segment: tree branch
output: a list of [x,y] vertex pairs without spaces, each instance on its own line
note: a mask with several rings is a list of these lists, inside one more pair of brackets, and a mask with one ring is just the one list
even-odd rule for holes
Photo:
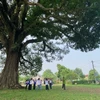
[[25,18],[27,14],[28,8],[28,6],[26,2],[25,1],[23,8],[24,9],[22,13],[22,19],[21,17],[22,23],[22,30],[23,30]]
[[39,51],[43,52],[41,51],[45,51],[46,46],[45,45],[45,41],[43,41],[43,49],[39,50]]
[[5,47],[7,47],[7,41],[8,41],[5,35],[1,33],[0,32],[1,36],[0,34],[0,40]]
[[3,7],[6,12],[7,14],[8,12],[8,6],[6,1],[8,0],[1,0]]
[[[52,51],[53,53],[54,49],[47,44],[46,41],[43,40],[43,48],[40,50],[38,51],[43,52],[41,51],[51,52]],[[46,46],[47,48],[50,50],[46,50]]]
[[21,55],[21,57],[23,60],[23,61],[27,62],[31,65],[33,65],[30,61],[26,59]]
[[54,8],[46,8],[42,5],[40,3],[28,2],[29,5],[35,5],[41,8],[42,10],[47,11],[54,11]]
[[8,32],[9,30],[12,34],[12,30],[14,27],[14,25],[13,25],[8,17],[7,13],[4,11],[4,8],[0,8],[1,12],[1,15],[8,29]]
[[3,21],[2,23],[2,19],[0,15],[0,42],[1,42],[3,46],[7,46],[7,42],[8,40],[5,34],[4,26],[5,28]]
[[51,52],[51,51],[54,52],[54,49],[50,47],[50,46],[46,44],[46,45],[50,51],[49,51],[47,52]]
[[31,40],[27,40],[24,44],[23,42],[23,47],[25,47],[29,44],[32,43],[40,42],[44,40],[42,39],[29,39]]
[[28,68],[23,61],[20,61],[20,65],[23,65],[27,70]]

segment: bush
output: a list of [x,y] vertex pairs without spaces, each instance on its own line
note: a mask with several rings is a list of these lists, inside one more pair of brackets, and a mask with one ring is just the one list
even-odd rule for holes
[[77,81],[72,81],[73,86],[75,84],[93,84],[94,82],[94,80],[81,80]]

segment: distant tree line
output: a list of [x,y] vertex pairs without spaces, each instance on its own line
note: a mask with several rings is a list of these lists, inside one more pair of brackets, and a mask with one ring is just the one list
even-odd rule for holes
[[95,70],[91,69],[88,74],[89,75],[85,75],[82,70],[81,68],[76,68],[73,70],[70,69],[62,65],[58,64],[57,63],[57,67],[58,71],[54,74],[50,69],[48,69],[44,71],[42,76],[48,78],[57,79],[62,80],[62,77],[65,77],[67,81],[71,81],[72,82],[76,81],[80,84],[81,83],[85,84],[86,83],[93,83],[95,80],[99,82],[100,78],[100,74],[98,73],[96,69]]

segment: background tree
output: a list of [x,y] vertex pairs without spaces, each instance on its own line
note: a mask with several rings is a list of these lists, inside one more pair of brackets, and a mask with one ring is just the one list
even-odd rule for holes
[[[69,47],[73,48],[74,49],[81,49],[81,51],[88,51],[93,50],[98,47],[99,47],[100,41],[100,30],[99,32],[100,26],[100,13],[99,15],[100,9],[100,0],[36,0],[0,0],[0,50],[6,54],[5,66],[0,79],[0,87],[3,88],[17,88],[21,86],[18,83],[18,72],[19,66],[26,68],[24,67],[30,68],[34,66],[35,67],[33,62],[36,56],[37,57],[41,59],[41,57],[45,57],[47,61],[50,61],[55,59],[59,60],[62,59],[65,54],[69,52]],[[32,46],[28,45],[32,43]],[[27,56],[30,55],[32,56]]]
[[78,76],[74,71],[67,68],[66,67],[59,64],[57,66],[58,71],[57,75],[58,73],[58,78],[62,79],[62,77],[65,77],[66,79],[71,81],[78,78]]
[[99,76],[99,73],[95,70],[90,70],[89,73],[89,78],[90,80],[94,80],[94,81],[98,80]]
[[64,76],[67,80],[67,76],[70,72],[70,69],[66,68],[66,67],[59,64],[57,64],[58,74],[58,78],[62,79]]
[[48,69],[44,71],[42,76],[45,78],[49,78],[54,79],[55,77],[55,76],[51,70],[49,69]]
[[74,80],[78,79],[78,75],[72,70],[70,70],[70,71],[67,75],[67,80],[70,80],[72,82]]
[[28,81],[30,79],[30,75],[22,76],[24,75],[19,75],[19,82],[23,82],[24,85],[27,79]]
[[34,76],[38,76],[36,75],[38,74],[36,70],[32,70],[30,74]]
[[78,68],[77,68],[73,71],[77,74],[78,78],[77,76],[78,79],[82,78],[86,77],[85,76],[82,71],[82,69]]

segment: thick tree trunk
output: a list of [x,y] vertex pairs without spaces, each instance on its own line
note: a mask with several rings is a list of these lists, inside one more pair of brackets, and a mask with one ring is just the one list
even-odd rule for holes
[[8,52],[7,58],[5,64],[5,66],[0,79],[0,88],[19,88],[20,86],[18,82],[18,68],[19,60],[19,56],[18,52],[10,52],[9,54]]

